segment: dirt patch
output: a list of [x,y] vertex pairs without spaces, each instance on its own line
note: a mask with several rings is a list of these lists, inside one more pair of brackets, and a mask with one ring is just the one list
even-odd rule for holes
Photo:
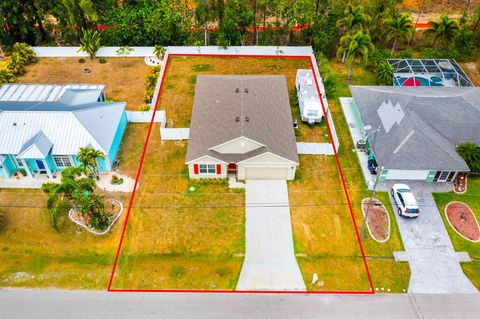
[[472,211],[466,204],[459,202],[452,202],[447,205],[446,210],[447,219],[453,228],[462,236],[470,240],[475,242],[480,241],[480,229],[477,221]]
[[[383,205],[380,201],[374,198],[370,206],[368,214],[367,225],[372,237],[376,240],[382,242],[388,240],[389,236],[390,228],[390,223],[387,211]],[[362,208],[365,215],[369,205],[370,199],[371,198],[366,198],[362,200]]]
[[[94,60],[86,59],[84,63],[79,63],[79,58],[39,58],[38,62],[27,67],[27,73],[23,76],[18,78],[16,82],[23,83],[82,84],[104,84],[107,98],[127,102],[126,108],[132,110],[140,110],[145,103],[144,98],[146,76],[151,67],[146,65],[143,58],[106,58],[107,62],[103,64],[99,63],[99,59]],[[84,72],[87,68],[91,72]]]

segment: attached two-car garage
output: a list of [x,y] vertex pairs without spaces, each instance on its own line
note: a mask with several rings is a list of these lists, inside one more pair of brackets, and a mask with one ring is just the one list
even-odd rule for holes
[[245,179],[288,179],[289,167],[245,167]]

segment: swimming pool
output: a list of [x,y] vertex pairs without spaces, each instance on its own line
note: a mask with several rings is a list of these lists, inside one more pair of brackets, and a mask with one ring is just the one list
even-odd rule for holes
[[411,77],[395,76],[394,80],[396,86],[450,86],[454,86],[453,80],[444,80],[440,77],[436,76],[425,76],[417,75]]

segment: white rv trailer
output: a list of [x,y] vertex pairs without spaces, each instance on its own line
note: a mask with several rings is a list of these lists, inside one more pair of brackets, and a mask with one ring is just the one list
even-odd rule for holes
[[[297,95],[301,116],[301,120],[308,123],[309,125],[313,125],[321,122],[323,115],[323,110],[322,106],[313,75],[312,70],[308,69],[297,69],[296,83]],[[323,89],[322,79],[319,77],[318,82],[320,89]]]

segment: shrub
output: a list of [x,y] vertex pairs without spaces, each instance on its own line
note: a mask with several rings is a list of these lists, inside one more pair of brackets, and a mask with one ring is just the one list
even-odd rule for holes
[[411,59],[413,58],[413,54],[411,50],[404,50],[400,52],[399,57],[399,58],[404,59]]
[[154,92],[156,85],[157,80],[160,73],[160,67],[152,67],[149,73],[146,78],[145,84],[146,86],[144,97],[146,102],[150,102],[153,98]]
[[466,143],[460,144],[456,149],[457,153],[461,156],[468,166],[472,172],[479,173],[480,173],[480,147],[473,143],[467,142]]
[[99,63],[104,64],[108,61],[104,58],[100,58],[99,61]]
[[83,64],[84,63],[86,62],[85,59],[81,58],[79,59],[79,63]]

